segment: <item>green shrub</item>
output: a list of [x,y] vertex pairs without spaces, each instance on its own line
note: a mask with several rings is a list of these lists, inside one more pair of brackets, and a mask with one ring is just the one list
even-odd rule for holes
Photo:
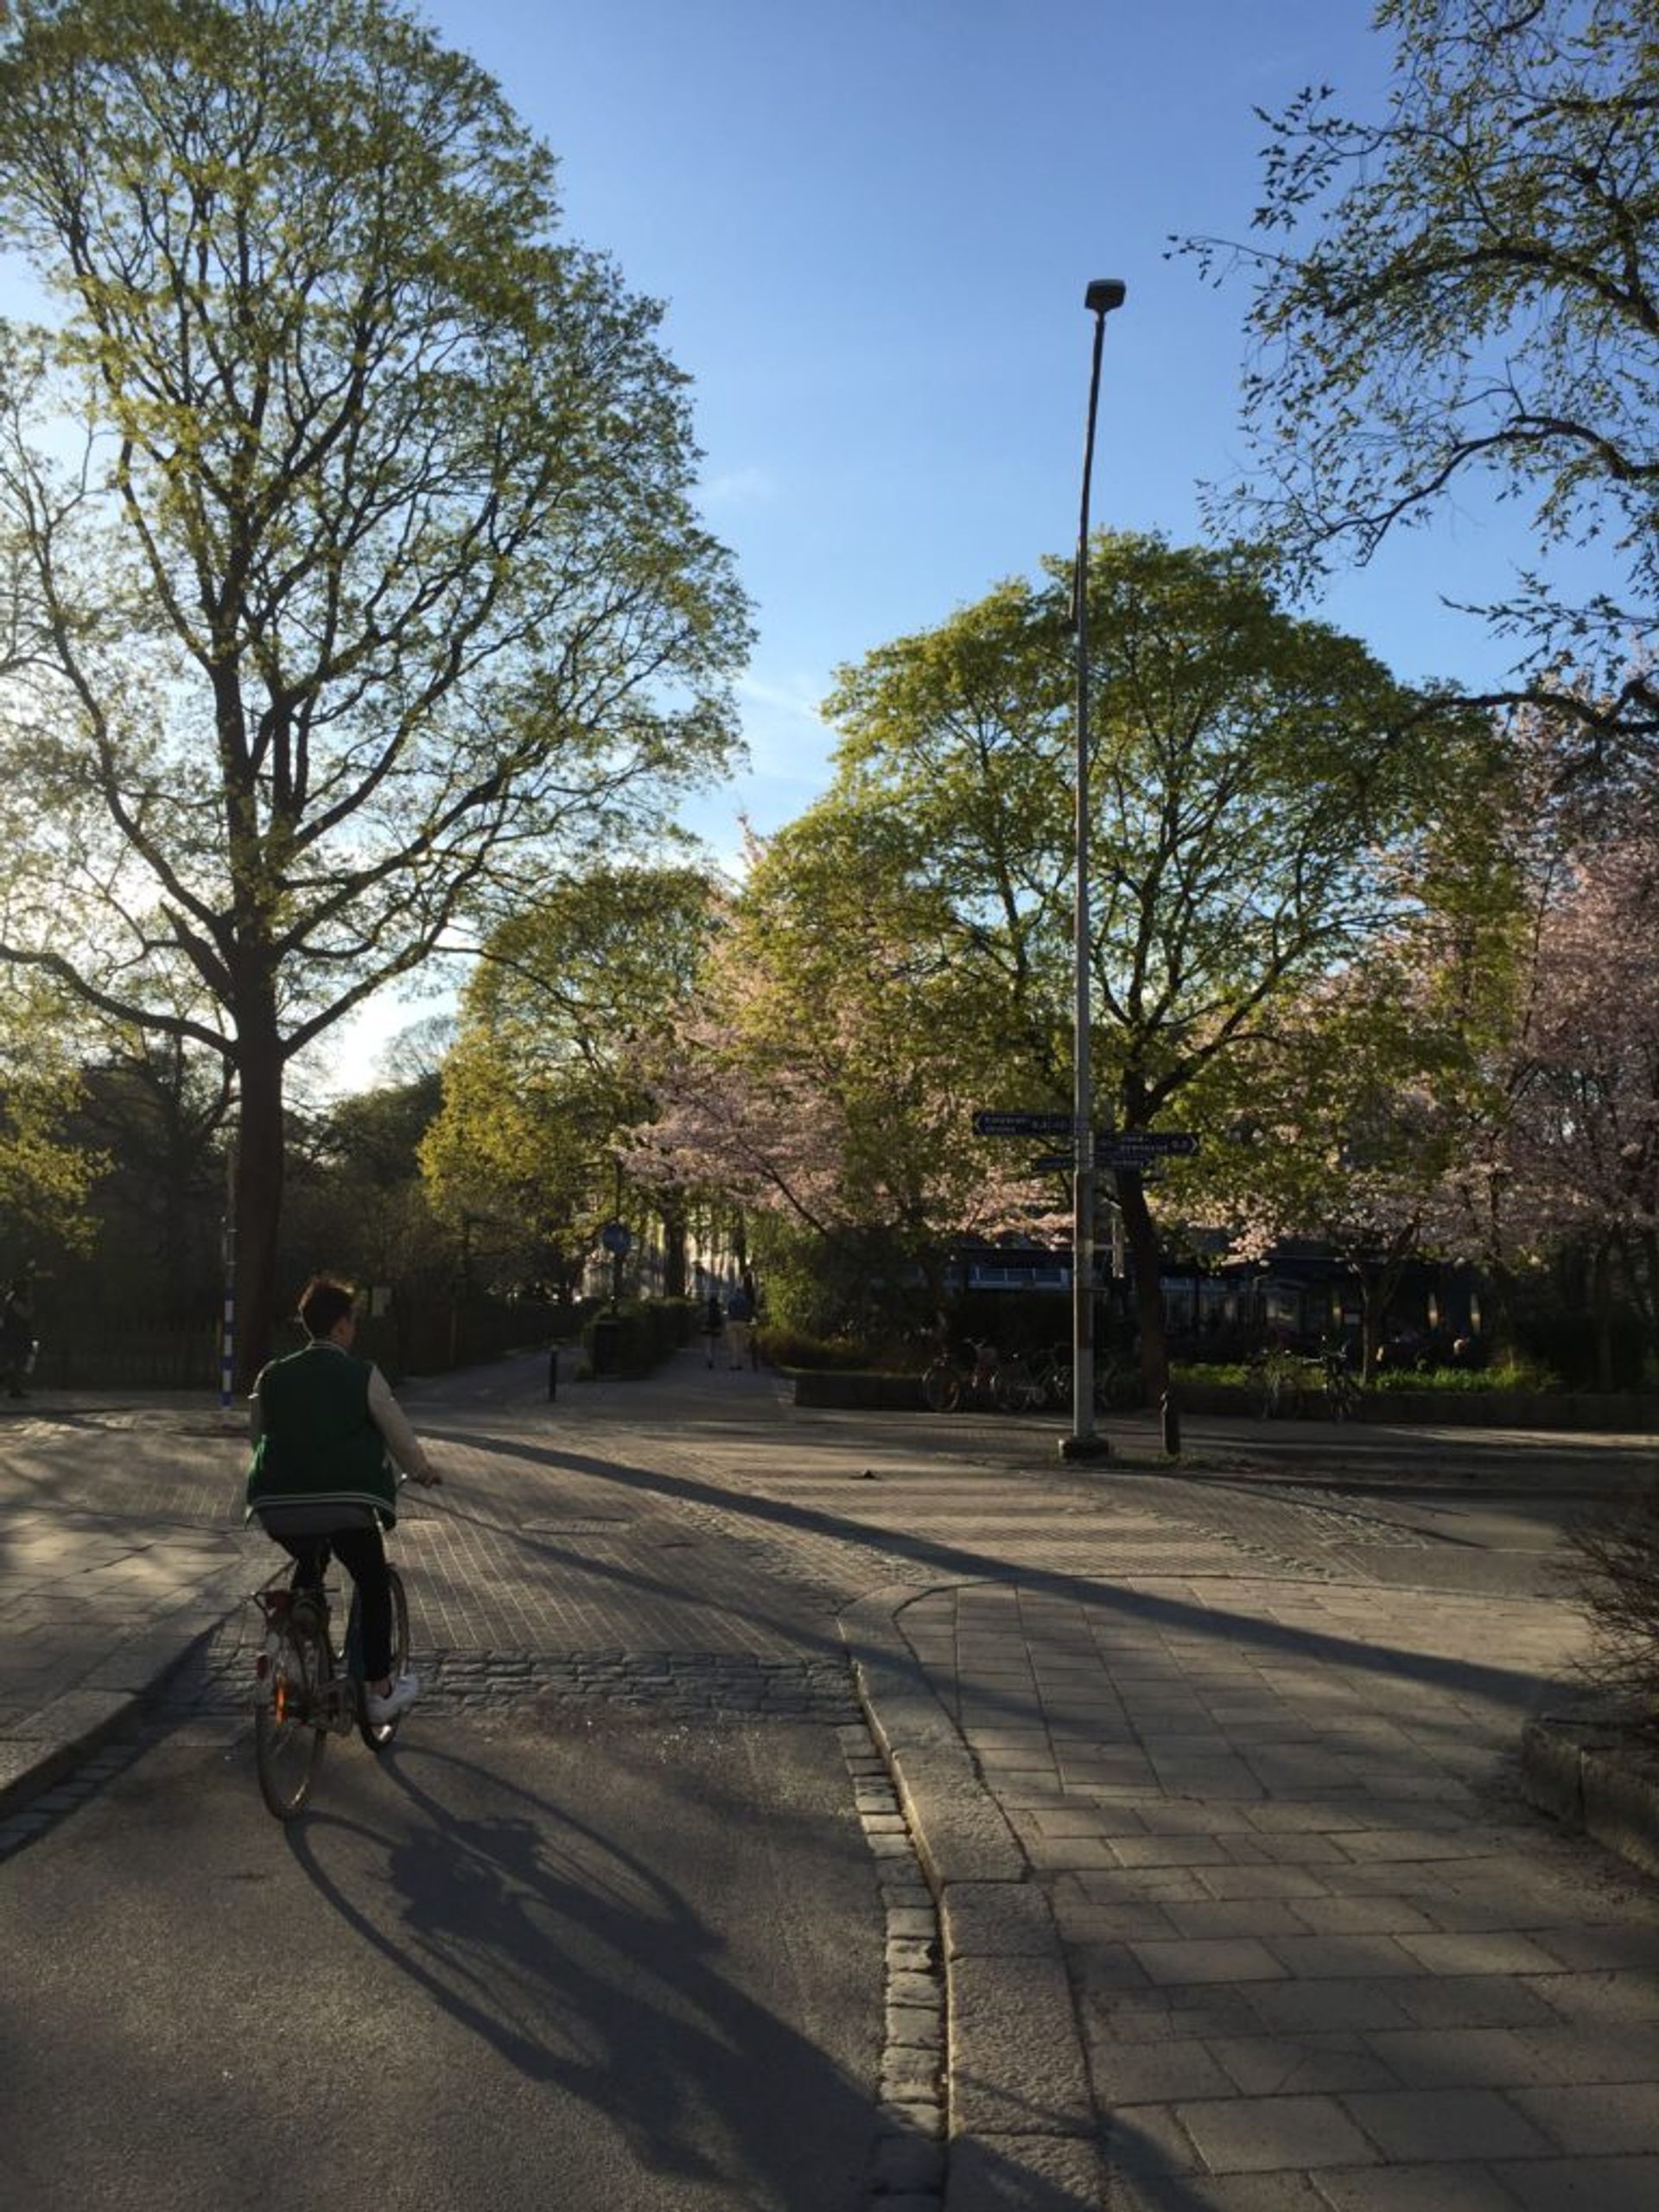
[[[1539,1362],[1518,1358],[1496,1363],[1485,1369],[1441,1368],[1425,1371],[1386,1368],[1372,1378],[1370,1387],[1375,1392],[1453,1391],[1463,1393],[1488,1390],[1542,1394],[1560,1389],[1560,1379]],[[1259,1373],[1247,1363],[1173,1363],[1171,1372],[1174,1381],[1195,1386],[1222,1385],[1253,1387],[1260,1382]],[[1317,1380],[1315,1363],[1309,1363],[1310,1379]]]
[[1245,1363],[1221,1363],[1171,1362],[1171,1382],[1201,1387],[1221,1386],[1251,1387],[1260,1379]]
[[613,1311],[608,1305],[588,1318],[581,1331],[584,1371],[590,1376],[596,1371],[594,1340],[596,1327],[614,1328],[614,1359],[607,1371],[637,1376],[647,1375],[674,1351],[690,1340],[696,1301],[683,1300],[624,1300]]
[[803,1329],[782,1324],[766,1323],[757,1331],[757,1344],[761,1357],[770,1365],[781,1369],[854,1370],[868,1364],[868,1348],[862,1342],[844,1335],[818,1336]]
[[1424,1371],[1385,1369],[1373,1379],[1371,1388],[1382,1392],[1438,1391],[1471,1392],[1485,1390],[1544,1394],[1561,1389],[1560,1379],[1540,1362],[1519,1357],[1499,1362],[1483,1369],[1441,1368]]

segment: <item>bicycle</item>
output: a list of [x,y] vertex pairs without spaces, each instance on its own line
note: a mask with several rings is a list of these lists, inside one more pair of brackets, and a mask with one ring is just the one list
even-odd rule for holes
[[998,1357],[990,1378],[993,1402],[999,1410],[1014,1414],[1033,1410],[1044,1402],[1046,1391],[1030,1363],[1020,1353]]
[[961,1358],[944,1351],[937,1353],[922,1373],[921,1384],[924,1399],[930,1410],[937,1413],[956,1411],[966,1402],[979,1405],[999,1405],[996,1380],[1001,1363],[995,1346],[988,1341],[965,1340]]
[[[262,1796],[271,1814],[284,1822],[296,1817],[307,1801],[331,1734],[348,1734],[355,1726],[368,1748],[378,1754],[391,1745],[402,1713],[380,1725],[370,1720],[361,1659],[360,1600],[354,1587],[344,1642],[335,1649],[327,1587],[296,1592],[280,1576],[251,1596],[263,1618],[266,1635],[256,1667],[254,1725],[256,1764]],[[388,1566],[391,1611],[391,1675],[404,1673],[410,1643],[407,1599],[400,1574]]]
[[1132,1410],[1143,1402],[1143,1382],[1139,1359],[1107,1351],[1096,1357],[1093,1393],[1094,1408],[1097,1414]]
[[1361,1407],[1361,1395],[1359,1386],[1341,1352],[1327,1351],[1320,1355],[1324,1391],[1332,1418],[1342,1421],[1357,1415]]
[[1035,1354],[1030,1363],[1033,1382],[1039,1394],[1037,1403],[1051,1408],[1065,1408],[1071,1407],[1073,1394],[1071,1345],[1056,1344]]
[[1294,1418],[1300,1412],[1303,1363],[1292,1353],[1274,1349],[1260,1355],[1249,1366],[1252,1378],[1262,1395],[1257,1417],[1261,1419]]

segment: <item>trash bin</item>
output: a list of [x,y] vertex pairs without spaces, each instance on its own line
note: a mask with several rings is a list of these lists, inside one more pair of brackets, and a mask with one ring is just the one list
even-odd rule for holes
[[616,1316],[601,1315],[592,1324],[592,1370],[595,1376],[619,1372],[620,1363],[620,1321]]

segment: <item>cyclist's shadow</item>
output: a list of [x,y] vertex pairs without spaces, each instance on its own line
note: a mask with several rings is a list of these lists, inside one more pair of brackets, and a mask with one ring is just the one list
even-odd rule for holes
[[[451,1753],[405,1745],[378,1770],[404,1792],[417,1818],[395,1834],[355,1811],[321,1807],[283,1832],[297,1864],[342,1921],[518,2074],[589,2103],[625,2132],[642,2163],[683,2176],[727,2177],[734,2153],[769,2177],[780,2201],[804,2201],[804,2174],[840,2163],[874,2132],[870,2091],[723,1969],[726,1939],[699,1914],[683,1890],[595,1826],[484,1765]],[[330,1843],[354,1841],[385,1857],[372,1886],[334,1869]],[[711,2113],[727,2152],[717,2164],[708,2157]],[[868,1941],[876,1991],[882,1944],[874,1920]],[[765,2065],[766,2094],[758,2094],[757,2063]],[[376,1910],[389,1895],[396,1914]]]

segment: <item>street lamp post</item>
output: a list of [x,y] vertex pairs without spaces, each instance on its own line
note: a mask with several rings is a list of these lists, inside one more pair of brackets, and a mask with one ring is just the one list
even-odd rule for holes
[[1118,279],[1096,279],[1087,286],[1084,304],[1095,318],[1082,483],[1079,532],[1074,574],[1073,617],[1076,647],[1076,869],[1074,950],[1075,962],[1073,1306],[1073,1421],[1071,1433],[1060,1442],[1061,1455],[1072,1459],[1108,1456],[1110,1446],[1096,1432],[1094,1418],[1094,1306],[1096,1179],[1092,1100],[1089,866],[1090,826],[1088,575],[1090,488],[1105,316],[1124,302],[1127,287]]

